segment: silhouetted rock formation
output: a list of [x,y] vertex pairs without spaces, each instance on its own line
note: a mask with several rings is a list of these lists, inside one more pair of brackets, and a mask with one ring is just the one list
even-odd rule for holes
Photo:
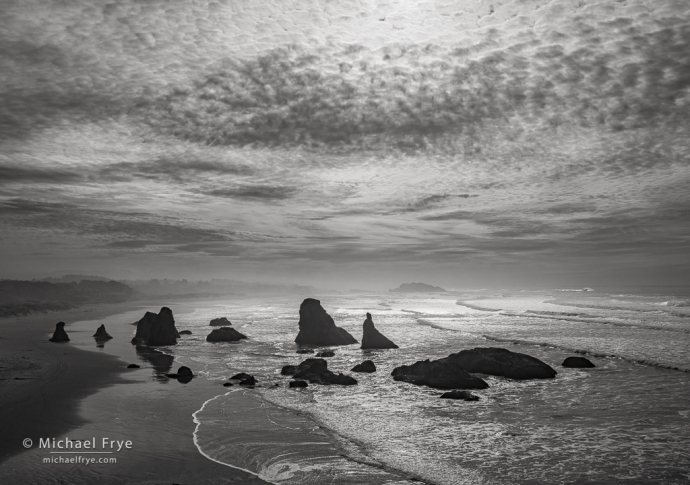
[[397,367],[393,370],[391,374],[396,381],[402,381],[417,385],[424,385],[435,388],[442,389],[484,389],[489,387],[487,383],[482,379],[471,375],[458,365],[451,362],[442,362],[439,360],[432,361],[428,360],[423,361],[419,361],[411,365],[405,365]]
[[231,387],[234,385],[231,383],[226,383],[228,382],[222,384],[224,385],[222,386],[227,387]]
[[245,379],[241,380],[242,381],[238,384],[241,386],[255,386],[256,384],[256,380],[254,376],[250,376]]
[[414,293],[425,293],[446,292],[446,290],[440,287],[430,285],[423,283],[404,283],[397,288],[390,290],[391,292]]
[[314,350],[312,349],[299,349],[295,352],[298,354],[308,354],[314,353]]
[[140,366],[136,364],[129,364],[127,367],[127,368],[132,369],[140,368]]
[[316,357],[334,357],[335,355],[336,354],[332,351],[323,351],[325,352],[320,352],[316,354]]
[[471,373],[479,373],[516,379],[534,379],[553,378],[557,373],[554,369],[538,359],[525,354],[513,352],[502,348],[476,348],[449,355],[443,359],[438,359],[439,363],[451,363]]
[[299,327],[299,332],[295,340],[296,344],[307,345],[320,345],[324,346],[341,345],[345,345],[357,343],[357,340],[345,330],[336,326],[333,320],[322,307],[319,300],[308,298],[302,302],[299,312],[300,316]]
[[577,356],[567,357],[564,361],[562,366],[568,368],[593,368],[596,366],[592,362],[585,358]]
[[237,380],[244,380],[253,376],[250,375],[242,372],[243,373],[239,373],[231,377],[230,379]]
[[291,365],[285,365],[281,370],[281,375],[294,375],[297,371],[297,366]]
[[445,399],[449,399],[469,401],[478,401],[480,397],[474,395],[467,391],[453,390],[454,391],[447,392],[441,395],[440,398]]
[[366,360],[361,363],[355,366],[351,369],[352,372],[371,373],[376,372],[376,367],[373,361],[369,360]]
[[361,349],[395,349],[399,347],[378,331],[375,327],[370,313],[366,313],[367,317],[363,324],[363,335]]
[[231,327],[222,327],[213,330],[207,337],[206,340],[209,342],[233,342],[238,341],[243,339],[247,339],[247,337]]
[[221,318],[216,318],[211,320],[210,322],[210,326],[230,326],[231,322],[225,317],[219,317]]
[[101,325],[93,336],[95,338],[98,340],[103,340],[112,339],[113,337],[108,334],[103,323]]
[[184,330],[179,332],[180,335],[191,335],[192,333],[192,332],[188,330]]
[[175,373],[166,374],[167,377],[172,378],[176,378],[179,382],[183,383],[187,383],[191,381],[195,377],[192,372],[190,368],[185,366],[181,366],[177,371],[179,372]]
[[159,313],[146,312],[143,318],[137,322],[137,328],[136,333],[132,341],[133,344],[141,344],[153,346],[173,345],[177,343],[176,340],[180,335],[175,326],[175,321],[171,310],[166,307],[162,307]]
[[289,383],[289,387],[292,388],[304,388],[308,387],[308,383],[306,381],[302,380],[295,380],[290,382]]
[[295,379],[305,379],[314,384],[319,384],[356,385],[357,381],[350,376],[347,376],[341,373],[336,375],[336,374],[327,369],[327,363],[324,359],[310,358],[300,363],[294,376]]
[[63,322],[59,322],[56,324],[56,328],[53,335],[48,341],[55,342],[65,342],[70,340],[65,330],[64,331],[65,323]]

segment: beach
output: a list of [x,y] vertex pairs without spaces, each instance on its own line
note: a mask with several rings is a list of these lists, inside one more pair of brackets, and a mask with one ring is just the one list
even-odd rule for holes
[[[79,348],[71,343],[52,343],[48,341],[58,321],[65,321],[68,334],[71,322],[97,319],[144,307],[148,308],[146,302],[129,302],[124,304],[92,305],[63,312],[4,319],[0,323],[0,413],[3,417],[2,439],[0,443],[0,482],[4,484],[25,483],[96,483],[191,483],[265,483],[252,475],[214,462],[199,453],[193,442],[194,423],[191,416],[201,402],[214,394],[210,385],[191,388],[166,389],[156,394],[157,383],[138,382],[126,367],[128,363],[93,346],[93,351]],[[55,438],[86,439],[87,435],[102,444],[102,437],[132,441],[133,448],[117,455],[118,463],[98,465],[78,465],[66,463],[44,463],[43,459],[49,456],[46,451],[37,449],[40,438]],[[22,443],[25,438],[32,439],[33,447],[27,450]],[[151,412],[159,418],[157,423],[149,419]],[[117,421],[129,422],[125,431]],[[180,396],[186,389],[193,399]],[[134,327],[122,327],[126,334]],[[90,396],[92,405],[83,406]]]

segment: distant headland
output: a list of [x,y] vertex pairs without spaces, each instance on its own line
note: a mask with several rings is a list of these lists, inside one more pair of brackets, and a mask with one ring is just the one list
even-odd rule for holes
[[429,293],[446,292],[446,290],[440,287],[422,283],[412,282],[414,283],[403,283],[397,288],[390,290],[390,292],[409,293]]

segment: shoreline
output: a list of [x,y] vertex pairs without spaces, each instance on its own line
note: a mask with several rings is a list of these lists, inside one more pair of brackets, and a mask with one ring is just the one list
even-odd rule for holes
[[[115,304],[90,305],[64,311],[0,319],[0,411],[3,417],[3,436],[0,442],[0,481],[7,483],[21,482],[29,473],[49,481],[57,475],[69,480],[70,474],[84,479],[84,474],[95,473],[92,479],[101,483],[129,483],[145,480],[154,483],[205,483],[230,482],[258,484],[267,483],[251,475],[211,461],[199,453],[193,441],[195,423],[189,417],[197,400],[218,391],[210,382],[200,386],[179,388],[177,382],[164,385],[136,372],[146,369],[127,369],[126,357],[84,347],[81,343],[87,335],[71,325],[77,322],[89,322],[129,312],[142,313],[147,309],[160,308],[160,304],[147,299]],[[87,466],[45,465],[46,450],[38,450],[39,437],[82,439],[93,436],[132,440],[137,446],[127,454],[120,453],[118,465],[91,465]],[[158,430],[155,423],[144,420],[122,432],[122,423],[148,411],[165,416],[164,425]],[[71,342],[53,343],[48,341],[58,321],[65,321]],[[117,329],[108,325],[109,332],[129,347],[130,322],[123,322]],[[194,305],[192,301],[176,305],[180,314]],[[169,397],[161,402],[153,401],[159,392],[169,392]],[[30,438],[34,443],[32,448],[26,450],[22,443],[25,438]],[[187,400],[180,403],[175,402],[176,395],[187,395]]]

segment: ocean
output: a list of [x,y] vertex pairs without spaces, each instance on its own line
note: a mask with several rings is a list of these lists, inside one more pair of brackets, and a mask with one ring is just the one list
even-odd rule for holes
[[[135,348],[148,379],[166,383],[165,373],[185,364],[204,379],[218,382],[218,395],[201,403],[190,419],[197,423],[193,439],[200,453],[214,461],[252,472],[268,482],[283,484],[398,484],[596,484],[629,483],[681,484],[690,480],[690,306],[673,306],[679,296],[615,294],[561,290],[516,292],[462,291],[425,295],[386,293],[313,295],[338,324],[360,340],[366,312],[371,312],[376,328],[398,345],[400,349],[364,351],[357,345],[319,348],[335,350],[335,356],[327,359],[330,370],[353,375],[359,382],[355,387],[310,385],[307,389],[287,389],[290,378],[279,374],[281,367],[311,357],[295,353],[301,297],[245,297],[222,301],[196,301],[175,315],[177,329],[193,331],[175,346],[159,347],[153,355],[144,348]],[[555,379],[523,381],[487,376],[488,390],[471,391],[480,397],[478,403],[440,399],[442,391],[395,381],[390,374],[395,367],[476,347],[501,347],[535,356],[559,372]],[[210,319],[225,316],[248,340],[235,343],[207,343]],[[136,321],[144,312],[130,312],[98,321],[73,324],[75,330],[87,323],[89,330],[104,322],[108,329]],[[238,371],[255,375],[259,385],[253,390],[219,385]],[[560,366],[565,357],[582,354],[595,363],[594,369],[570,369]],[[368,358],[378,366],[375,374],[350,373],[350,368]]]

